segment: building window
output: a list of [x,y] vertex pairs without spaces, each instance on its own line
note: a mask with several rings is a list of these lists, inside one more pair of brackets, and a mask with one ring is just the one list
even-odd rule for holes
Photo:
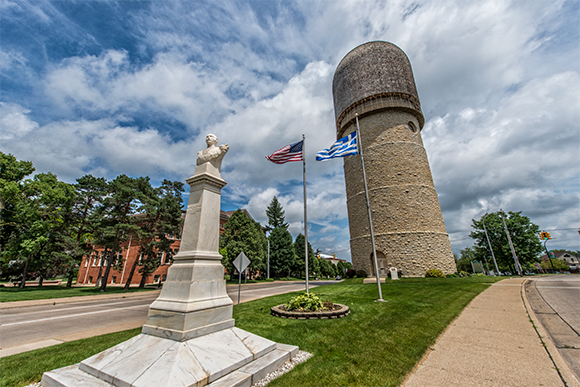
[[154,283],[158,283],[160,278],[160,275],[154,275]]
[[408,127],[414,134],[416,130],[415,128],[415,125],[411,122],[408,123]]
[[163,264],[163,260],[164,254],[163,252],[158,252],[157,257],[157,259],[159,259],[160,264]]
[[143,263],[143,255],[142,253],[139,255],[138,264],[140,267]]
[[90,255],[89,258],[88,256],[85,262],[85,267],[88,267],[90,259],[91,259]]
[[112,284],[116,284],[117,277],[116,276],[112,276],[112,281],[111,282]]
[[88,283],[91,284],[93,280],[93,277],[91,276],[89,276]]
[[165,282],[167,277],[166,273],[165,275],[164,273],[162,276],[162,282]]

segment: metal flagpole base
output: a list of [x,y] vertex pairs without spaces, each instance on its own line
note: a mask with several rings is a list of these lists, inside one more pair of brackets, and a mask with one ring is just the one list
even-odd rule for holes
[[377,302],[388,302],[388,301],[381,298],[373,301]]

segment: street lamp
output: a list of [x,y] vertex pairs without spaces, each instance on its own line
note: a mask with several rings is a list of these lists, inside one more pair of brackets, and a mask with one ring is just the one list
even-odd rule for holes
[[496,273],[501,276],[501,274],[498,267],[494,253],[491,245],[489,236],[485,226],[485,220],[488,214],[486,213],[483,218],[483,225],[486,236],[488,243],[492,256],[496,270]]

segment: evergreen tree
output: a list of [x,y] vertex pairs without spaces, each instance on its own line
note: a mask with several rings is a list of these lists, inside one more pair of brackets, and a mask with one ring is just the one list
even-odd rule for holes
[[267,231],[271,232],[274,228],[282,227],[286,229],[288,228],[288,223],[285,223],[285,212],[283,209],[276,196],[274,196],[270,204],[266,210],[266,214],[268,218],[268,226],[266,226]]
[[337,265],[337,275],[344,276],[346,272],[348,269],[352,269],[352,264],[349,262],[347,262],[339,261]]
[[97,287],[100,284],[101,291],[105,291],[107,284],[109,274],[112,266],[118,254],[121,250],[121,243],[129,239],[130,235],[139,236],[141,229],[138,223],[139,219],[136,215],[143,210],[147,195],[152,188],[148,177],[132,178],[125,175],[119,175],[108,184],[107,195],[103,200],[103,204],[97,212],[100,219],[98,237],[95,244],[105,247],[105,251],[106,265],[104,274],[97,280]]
[[[294,244],[294,249],[296,256],[296,263],[297,265],[295,269],[300,273],[305,273],[305,249],[304,242],[305,244],[305,239],[304,235],[300,234],[296,237]],[[312,248],[312,247],[309,241],[308,246],[308,266],[309,276],[313,276],[319,273],[320,269],[319,265],[319,261],[316,257]]]
[[221,247],[227,251],[226,257],[227,259],[225,266],[229,274],[233,276],[235,269],[232,263],[242,251],[249,259],[251,263],[249,269],[251,273],[264,270],[267,251],[267,241],[259,223],[250,218],[243,210],[236,210],[224,225],[224,234],[220,239]]
[[270,243],[270,268],[275,274],[275,276],[280,276],[287,275],[289,278],[294,265],[295,255],[292,237],[291,235],[285,227],[278,227],[273,229],[269,237]]
[[75,196],[69,217],[71,226],[68,235],[62,241],[62,247],[61,251],[69,255],[71,259],[71,264],[68,269],[68,274],[67,287],[71,287],[74,274],[75,265],[80,265],[82,261],[82,257],[90,255],[92,249],[91,240],[96,230],[95,230],[99,222],[96,216],[96,210],[105,196],[107,188],[107,181],[101,177],[97,178],[89,174],[77,179],[77,183],[74,185],[75,191]]
[[177,181],[173,182],[168,180],[164,180],[161,186],[153,190],[149,190],[144,202],[144,211],[141,215],[139,222],[141,229],[141,252],[144,258],[142,266],[139,271],[142,275],[140,285],[141,289],[144,287],[148,276],[150,275],[160,266],[162,257],[165,256],[165,262],[172,262],[172,256],[170,247],[174,240],[168,236],[180,235],[182,223],[182,201],[183,183]]

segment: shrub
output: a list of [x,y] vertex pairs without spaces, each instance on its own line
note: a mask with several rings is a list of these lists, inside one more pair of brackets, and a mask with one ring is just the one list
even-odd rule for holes
[[437,269],[430,269],[426,271],[425,276],[426,277],[443,278],[444,276],[443,272],[441,270]]
[[348,269],[345,275],[348,278],[354,278],[356,275],[356,271],[352,269]]
[[451,273],[444,276],[447,278],[455,278],[459,277],[458,274],[454,273]]
[[313,293],[305,293],[305,294],[297,296],[293,298],[285,304],[285,309],[289,311],[316,311],[322,309],[324,305],[320,298]]
[[366,278],[368,276],[366,271],[362,270],[358,270],[357,272],[356,270],[356,276],[360,278]]
[[458,274],[458,276],[463,278],[464,277],[469,277],[470,275],[471,274],[465,271],[460,271]]

